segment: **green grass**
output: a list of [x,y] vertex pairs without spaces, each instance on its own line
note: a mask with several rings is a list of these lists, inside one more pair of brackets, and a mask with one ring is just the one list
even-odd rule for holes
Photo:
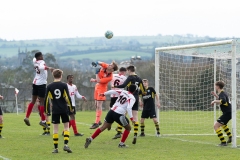
[[92,53],[79,55],[67,56],[61,56],[61,59],[65,59],[70,58],[77,60],[82,60],[80,59],[88,58],[94,60],[101,60],[105,59],[106,61],[106,59],[117,60],[128,59],[132,56],[139,55],[137,56],[151,57],[151,54],[149,53],[140,52],[130,51],[115,51],[111,52],[106,52]]
[[[177,160],[181,159],[188,160],[203,160],[201,159],[211,160],[216,159],[220,160],[233,159],[231,160],[239,159],[239,149],[234,149],[229,146],[227,147],[217,147],[216,145],[219,141],[216,135],[204,136],[192,136],[188,135],[184,136],[168,136],[167,133],[175,133],[175,130],[167,131],[167,118],[176,116],[175,127],[176,128],[180,127],[183,122],[186,127],[188,125],[187,121],[180,121],[185,117],[189,117],[189,112],[160,112],[162,122],[160,126],[161,131],[164,135],[158,138],[154,136],[154,126],[152,120],[146,120],[145,124],[146,128],[146,137],[139,137],[136,145],[132,145],[131,141],[133,137],[133,133],[130,134],[126,142],[130,147],[122,149],[117,147],[119,140],[113,140],[111,139],[115,133],[116,124],[113,124],[111,131],[105,131],[98,136],[91,144],[88,149],[84,149],[85,138],[90,136],[95,131],[89,129],[89,127],[95,118],[95,112],[78,112],[76,116],[77,125],[79,132],[84,133],[84,137],[74,137],[72,133],[72,129],[70,129],[71,132],[69,144],[74,153],[69,154],[62,151],[63,143],[63,138],[59,133],[59,144],[60,152],[57,154],[52,154],[53,145],[52,136],[41,136],[42,128],[38,125],[39,117],[37,113],[33,113],[30,118],[31,123],[30,127],[26,126],[23,121],[25,114],[21,113],[20,115],[12,114],[4,114],[4,127],[2,133],[2,135],[6,138],[0,139],[0,143],[1,147],[0,152],[0,160],[3,157],[14,160],[40,160],[44,159],[49,160],[80,160],[78,159],[94,160],[99,159],[101,160],[112,159],[116,160],[121,159],[139,160],[144,159],[154,160],[158,159],[171,160]],[[192,124],[195,134],[202,130],[203,126],[196,125]],[[212,132],[211,128],[212,126],[212,120],[209,122],[207,117],[206,119],[202,119],[202,123],[208,124],[210,132]],[[202,112],[202,117],[207,113],[210,119],[211,112]],[[199,116],[200,112],[192,112],[195,116]],[[105,116],[107,112],[103,112],[102,121]],[[60,133],[64,127],[60,125]]]

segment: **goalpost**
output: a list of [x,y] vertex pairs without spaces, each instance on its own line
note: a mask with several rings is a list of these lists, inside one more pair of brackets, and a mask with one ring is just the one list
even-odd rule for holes
[[240,108],[237,103],[237,99],[240,95],[238,87],[240,86],[240,82],[239,75],[240,69],[237,68],[240,55],[236,53],[236,49],[238,46],[236,40],[226,40],[222,41],[204,43],[165,47],[155,48],[155,88],[157,93],[159,93],[161,108],[157,110],[157,115],[161,128],[161,134],[166,135],[216,135],[213,129],[213,124],[221,114],[220,108],[214,104],[213,108],[210,104],[215,97],[211,95],[211,91],[214,91],[214,83],[219,80],[224,81],[225,85],[224,90],[228,93],[232,106],[232,119],[229,123],[229,128],[232,128],[232,147],[237,147],[237,108]]

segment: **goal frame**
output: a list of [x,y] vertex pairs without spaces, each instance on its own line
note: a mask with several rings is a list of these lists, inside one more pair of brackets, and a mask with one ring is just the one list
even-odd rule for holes
[[[161,47],[155,48],[155,87],[156,93],[160,94],[159,87],[160,78],[159,75],[159,66],[160,68],[159,59],[159,52],[174,50],[189,49],[197,48],[202,47],[208,47],[222,45],[231,44],[231,63],[232,67],[231,76],[232,82],[231,80],[232,90],[232,95],[231,99],[232,109],[232,147],[235,148],[237,147],[237,142],[236,121],[237,103],[236,99],[237,95],[236,88],[237,87],[236,82],[236,41],[235,39],[232,39],[228,40],[218,41],[212,42],[200,43],[196,44],[182,45],[177,46]],[[216,74],[216,60],[217,54],[215,50],[214,55],[214,74]],[[158,122],[160,122],[160,118],[159,113],[160,110],[156,107],[157,111],[157,116]],[[214,121],[216,121],[216,112],[214,112]],[[216,111],[216,105],[214,105],[214,111]],[[216,83],[216,76],[214,76],[214,79]]]

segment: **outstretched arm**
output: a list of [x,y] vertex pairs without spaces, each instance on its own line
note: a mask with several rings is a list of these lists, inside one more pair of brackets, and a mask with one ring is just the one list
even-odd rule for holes
[[122,85],[114,86],[116,88],[124,88],[130,84],[130,78],[128,77],[124,82]]

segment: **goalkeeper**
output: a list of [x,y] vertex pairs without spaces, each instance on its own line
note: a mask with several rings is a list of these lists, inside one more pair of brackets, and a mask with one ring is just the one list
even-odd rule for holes
[[100,93],[103,93],[107,91],[107,87],[109,82],[112,80],[114,71],[118,70],[118,67],[116,63],[114,62],[110,63],[112,64],[107,64],[103,62],[99,62],[92,62],[92,66],[95,67],[98,65],[102,67],[100,69],[96,69],[96,79],[91,78],[90,81],[91,82],[96,82],[95,88],[94,95],[96,110],[96,117],[95,122],[90,128],[90,129],[94,129],[98,128],[101,123],[100,121],[102,113],[102,105],[103,103],[106,99],[106,97],[104,97],[100,96]]
[[[227,124],[231,118],[231,104],[229,101],[229,99],[226,92],[223,91],[224,83],[221,81],[219,81],[215,83],[215,88],[219,94],[218,95],[214,92],[212,92],[212,95],[216,97],[216,100],[212,101],[211,103],[212,107],[214,104],[219,104],[223,115],[218,118],[214,125],[214,129],[216,132],[221,142],[219,145],[220,146],[227,146],[228,143],[231,143],[232,139],[232,135],[227,125]],[[220,127],[222,127],[225,132],[228,136],[228,140],[227,143],[224,137]]]
[[[144,122],[145,118],[149,118],[149,117],[154,120],[153,121],[155,125],[158,138],[160,135],[160,131],[158,122],[156,117],[155,104],[155,98],[156,100],[156,105],[159,109],[160,108],[160,104],[158,95],[154,89],[155,88],[149,87],[148,79],[143,79],[143,83],[144,87],[146,90],[146,95],[141,95],[140,93],[139,103],[142,108],[143,106],[143,109],[141,117],[141,132],[140,136],[143,137],[145,136],[144,129],[145,127]],[[141,99],[141,98],[143,99],[143,104]]]

